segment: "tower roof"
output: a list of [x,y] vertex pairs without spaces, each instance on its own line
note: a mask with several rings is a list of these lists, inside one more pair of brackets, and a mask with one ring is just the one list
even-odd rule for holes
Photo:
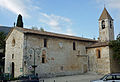
[[113,20],[109,13],[108,12],[106,8],[104,8],[104,9],[99,19],[99,20],[106,19],[112,19]]

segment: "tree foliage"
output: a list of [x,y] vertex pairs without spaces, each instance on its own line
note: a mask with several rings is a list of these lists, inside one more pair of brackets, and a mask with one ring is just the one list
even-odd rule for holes
[[113,51],[113,57],[114,59],[119,61],[120,63],[120,34],[118,34],[116,40],[110,42],[109,45],[112,49]]
[[5,55],[4,56],[5,52],[5,38],[6,36],[4,32],[0,32],[0,49],[4,49],[3,55],[0,55],[0,68],[4,69],[4,61],[6,60],[2,59]]
[[39,30],[38,27],[33,27],[35,26],[31,27],[31,29],[35,30]]
[[40,31],[44,31],[44,30],[41,26]]
[[0,32],[0,49],[4,49],[5,47],[5,38],[6,36],[4,32]]
[[19,27],[23,27],[22,15],[19,14],[18,17],[16,26]]
[[120,40],[120,32],[117,36],[117,40]]
[[43,33],[44,29],[41,27],[42,28],[35,27],[31,27],[31,29],[36,30],[42,31]]

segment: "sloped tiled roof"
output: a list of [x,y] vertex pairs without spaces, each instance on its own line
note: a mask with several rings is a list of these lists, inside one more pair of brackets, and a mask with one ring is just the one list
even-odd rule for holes
[[106,19],[110,19],[113,20],[109,13],[108,12],[106,8],[105,7],[99,19],[100,20]]
[[14,29],[16,29],[26,34],[35,34],[47,36],[56,37],[60,38],[69,39],[78,40],[88,42],[98,42],[96,40],[85,38],[73,36],[61,34],[55,33],[44,31],[44,32],[37,30],[28,29],[19,27],[15,27]]
[[87,48],[91,48],[102,47],[109,46],[109,42],[99,42],[92,44],[86,47]]

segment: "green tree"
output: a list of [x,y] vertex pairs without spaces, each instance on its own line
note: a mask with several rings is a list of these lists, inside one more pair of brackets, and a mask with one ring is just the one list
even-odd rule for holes
[[20,14],[19,13],[16,26],[19,27],[23,27],[22,15]]
[[1,58],[5,57],[5,38],[6,36],[4,32],[0,32],[0,49],[3,49],[4,50],[3,54],[0,55],[0,70],[3,69],[4,69],[4,62],[5,60]]
[[109,45],[110,47],[111,49],[112,47],[113,53],[113,58],[118,61],[119,61],[120,64],[120,34],[118,34],[116,40],[110,41]]
[[117,40],[120,40],[120,32],[117,36]]
[[0,32],[0,49],[4,49],[5,47],[5,38],[6,36],[4,32]]

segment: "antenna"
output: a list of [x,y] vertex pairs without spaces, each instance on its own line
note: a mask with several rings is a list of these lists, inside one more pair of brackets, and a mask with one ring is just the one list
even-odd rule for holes
[[104,9],[106,6],[105,0],[103,0],[104,2]]
[[104,4],[104,9],[106,6],[104,2]]

